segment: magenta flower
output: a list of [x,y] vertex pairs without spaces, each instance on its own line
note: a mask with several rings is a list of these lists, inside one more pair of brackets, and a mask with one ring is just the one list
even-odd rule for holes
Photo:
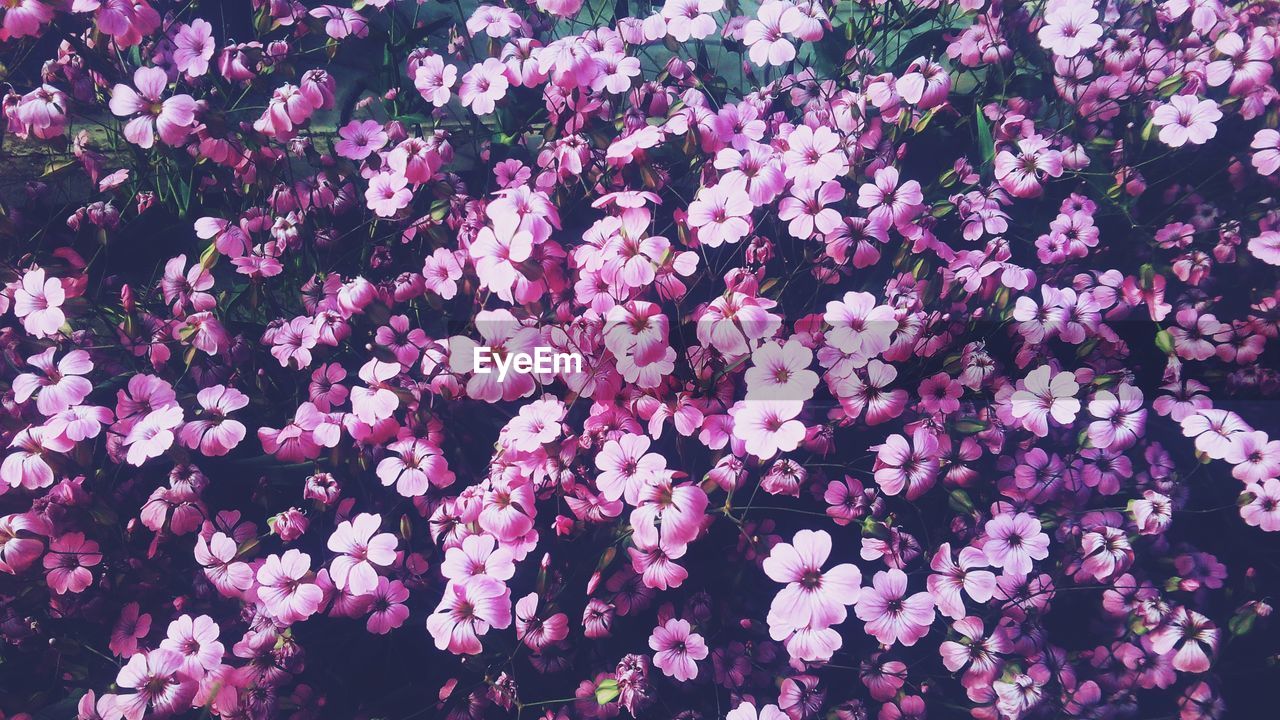
[[877,572],[872,581],[872,587],[863,589],[855,608],[856,616],[866,623],[866,631],[886,646],[899,642],[906,646],[913,645],[926,634],[936,615],[932,596],[924,591],[907,596],[907,575],[896,567],[885,571]]
[[451,90],[457,79],[457,69],[452,65],[446,65],[442,57],[433,54],[422,60],[412,72],[415,87],[426,101],[439,108],[447,105],[451,96]]
[[43,554],[44,542],[39,537],[48,537],[51,530],[47,521],[34,513],[0,515],[0,572],[16,575],[30,567]]
[[912,180],[900,183],[899,172],[896,168],[889,166],[877,170],[874,175],[874,182],[859,187],[858,205],[869,211],[869,218],[871,222],[883,225],[900,227],[923,210],[923,197],[919,182]]
[[832,543],[830,535],[824,531],[799,530],[790,544],[782,543],[775,546],[763,563],[764,572],[775,581],[787,584],[771,602],[768,618],[771,636],[780,641],[793,631],[803,628],[821,629],[844,622],[847,607],[857,602],[861,589],[861,573],[855,565],[846,563],[837,565],[824,572],[822,568],[830,554]]
[[364,160],[387,145],[388,137],[382,124],[373,120],[352,121],[339,129],[338,134],[341,139],[334,145],[334,150],[339,156],[357,161]]
[[462,582],[473,576],[485,575],[504,582],[510,580],[516,571],[512,551],[506,547],[498,546],[495,538],[489,535],[477,534],[470,535],[463,539],[460,545],[447,548],[444,559],[440,566],[441,574],[448,580]]
[[401,581],[379,576],[376,586],[370,595],[370,614],[366,624],[367,630],[372,633],[384,635],[401,626],[409,616],[409,610],[404,603],[409,597],[408,590]]
[[902,435],[890,435],[884,444],[878,447],[874,473],[874,479],[886,495],[897,495],[906,489],[906,499],[911,500],[917,499],[933,486],[940,465],[938,437],[932,432],[923,426],[914,433],[910,443]]
[[168,80],[164,69],[152,67],[139,67],[134,74],[134,84],[138,90],[123,84],[117,84],[113,89],[109,107],[117,117],[131,117],[125,127],[124,136],[131,142],[145,149],[152,148],[157,135],[166,144],[176,146],[185,142],[195,121],[196,103],[189,95],[176,95],[162,99]]
[[686,620],[673,618],[654,628],[649,638],[649,647],[655,651],[654,664],[666,675],[682,682],[686,682],[697,677],[698,669],[696,661],[705,659],[710,653],[701,635],[692,632],[690,623]]
[[73,350],[65,355],[55,364],[53,360],[55,348],[49,348],[43,352],[27,359],[28,364],[40,373],[22,373],[13,380],[14,402],[23,403],[35,394],[37,410],[47,416],[52,416],[81,403],[92,390],[92,383],[84,377],[92,371],[94,366],[87,353],[82,350]]
[[1178,605],[1167,620],[1148,637],[1152,650],[1163,655],[1173,651],[1172,666],[1181,672],[1197,673],[1205,672],[1210,668],[1212,655],[1216,652],[1219,634],[1217,627],[1204,615]]
[[245,408],[249,403],[249,398],[238,390],[221,385],[215,385],[199,390],[196,397],[202,411],[194,419],[183,425],[179,435],[182,444],[191,449],[197,449],[206,456],[222,456],[235,448],[245,437],[246,429],[243,423],[227,417],[230,413]]

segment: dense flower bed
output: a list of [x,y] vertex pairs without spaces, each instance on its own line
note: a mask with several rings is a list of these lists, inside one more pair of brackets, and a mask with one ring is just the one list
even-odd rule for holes
[[[1279,6],[1276,2],[997,0],[537,2],[478,5],[355,0],[354,6],[280,0],[0,0],[5,150],[0,252],[0,717],[449,718],[1060,718],[1261,716],[1266,687],[1280,510],[1277,336],[1280,332]],[[504,363],[544,349],[582,364],[483,372],[481,357]]]

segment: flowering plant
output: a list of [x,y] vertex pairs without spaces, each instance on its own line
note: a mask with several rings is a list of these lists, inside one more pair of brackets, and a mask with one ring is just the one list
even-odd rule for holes
[[[19,717],[444,717],[846,719],[1128,717],[1218,718],[1271,702],[1255,675],[1277,648],[1269,627],[1280,503],[1280,429],[1266,403],[1280,394],[1280,207],[1279,3],[1208,0],[870,0],[461,3],[105,0],[0,0],[5,119],[0,268],[0,712]],[[546,350],[573,363],[526,364]]]

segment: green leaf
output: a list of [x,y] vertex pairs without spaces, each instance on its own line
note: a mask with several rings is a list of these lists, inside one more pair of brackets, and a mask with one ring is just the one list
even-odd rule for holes
[[595,697],[598,704],[602,706],[611,702],[619,696],[620,692],[617,679],[606,679],[597,686],[595,692]]
[[976,115],[979,143],[981,150],[984,165],[993,162],[995,151],[993,137],[989,123],[984,114],[981,107],[976,108]]

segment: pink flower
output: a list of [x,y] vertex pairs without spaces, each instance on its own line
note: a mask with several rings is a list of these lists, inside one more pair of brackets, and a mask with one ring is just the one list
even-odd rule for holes
[[1045,17],[1045,25],[1038,31],[1038,37],[1042,46],[1062,58],[1072,58],[1084,51],[1096,47],[1103,32],[1102,27],[1094,22],[1098,19],[1098,13],[1087,0],[1064,0],[1051,5]]
[[55,435],[48,429],[39,427],[29,427],[16,434],[10,442],[11,451],[0,465],[0,479],[12,487],[23,487],[29,489],[36,489],[50,486],[55,482],[55,476],[46,456],[49,452],[64,453],[70,451],[76,444],[68,438]]
[[538,612],[539,598],[538,593],[530,593],[515,603],[515,616],[516,636],[527,646],[536,652],[565,639],[568,635],[568,617],[563,613],[554,613],[542,618]]
[[23,320],[23,327],[30,333],[38,337],[51,337],[57,335],[66,318],[61,308],[66,296],[61,282],[55,278],[47,278],[43,268],[33,268],[24,274],[21,282],[15,290],[13,310],[16,316]]
[[191,449],[198,449],[203,454],[211,457],[225,455],[237,446],[245,438],[246,428],[242,423],[227,417],[230,413],[243,408],[249,404],[249,397],[237,390],[220,384],[199,390],[196,397],[202,411],[196,418],[183,426],[179,435],[182,444]]
[[339,156],[358,161],[363,160],[384,147],[387,143],[388,137],[381,123],[373,120],[351,121],[337,131],[341,139],[334,145],[334,150]]
[[874,473],[874,479],[886,495],[898,495],[905,487],[907,500],[916,500],[933,486],[940,465],[938,437],[928,427],[920,427],[914,433],[910,444],[904,436],[895,434],[888,437],[883,445],[878,447]]
[[408,182],[404,176],[390,172],[381,172],[370,179],[365,195],[367,207],[380,217],[393,217],[402,209],[408,206],[413,201],[413,192],[407,188]]
[[1255,151],[1252,155],[1251,163],[1260,175],[1269,176],[1280,170],[1280,131],[1265,128],[1257,131],[1250,146]]
[[1081,406],[1080,402],[1074,397],[1079,388],[1073,374],[1068,372],[1054,373],[1047,364],[1034,369],[1024,380],[1022,388],[1014,392],[1011,398],[1013,417],[1021,420],[1024,426],[1039,437],[1045,437],[1048,433],[1048,420],[1051,416],[1056,423],[1066,426],[1072,423]]
[[941,614],[956,620],[964,618],[966,613],[961,591],[977,603],[987,603],[996,590],[996,576],[985,568],[988,564],[983,550],[972,547],[961,548],[957,561],[952,559],[951,543],[942,543],[929,564],[934,573],[927,578],[927,587]]
[[322,590],[312,579],[310,556],[295,549],[289,549],[282,555],[270,554],[256,572],[258,600],[263,603],[267,612],[282,622],[289,623],[306,619],[319,610],[324,594]]
[[[1280,531],[1280,479],[1270,478],[1248,485],[1245,490],[1251,497],[1248,503],[1239,508],[1241,516],[1249,526],[1258,527],[1267,532]],[[0,538],[3,538],[3,521],[0,519]],[[39,548],[32,548],[37,554]]]
[[716,31],[717,24],[712,15],[724,8],[724,0],[666,0],[660,12],[662,17],[666,19],[667,34],[676,41],[682,43],[694,39],[704,39]]
[[1270,478],[1280,477],[1280,440],[1270,440],[1265,432],[1254,431],[1237,433],[1231,436],[1230,441],[1223,459],[1235,466],[1232,471],[1233,477],[1246,483],[1260,483]]
[[220,628],[209,615],[203,615],[193,618],[187,614],[183,614],[171,622],[167,629],[167,636],[160,644],[160,649],[172,651],[182,657],[183,664],[180,672],[190,678],[203,678],[206,673],[215,669],[220,665],[225,653],[224,645],[219,640]]
[[737,243],[749,233],[751,228],[750,217],[753,206],[745,192],[735,186],[722,183],[709,188],[702,188],[688,207],[688,224],[696,230],[699,242],[710,247],[718,247],[726,243]]
[[891,645],[898,641],[907,646],[913,645],[926,634],[936,615],[932,596],[926,591],[907,596],[907,576],[902,570],[892,568],[886,571],[877,572],[872,581],[872,588],[863,588],[855,608],[856,616],[866,623],[866,631],[884,645]]
[[1088,406],[1089,413],[1099,419],[1089,425],[1088,430],[1090,441],[1095,447],[1123,450],[1132,446],[1142,434],[1145,427],[1146,412],[1141,391],[1131,385],[1121,383],[1115,394],[1108,390],[1098,391]]
[[804,407],[801,400],[749,400],[736,403],[728,412],[733,419],[733,436],[743,442],[747,451],[761,459],[770,459],[779,452],[789,452],[798,448],[805,435],[805,425],[796,418]]
[[511,624],[511,612],[510,591],[504,583],[484,575],[478,575],[461,582],[451,580],[445,588],[444,596],[434,612],[427,618],[427,629],[434,639],[436,648],[460,655],[478,655],[483,648],[479,637],[487,633],[490,628],[504,629]]
[[384,486],[395,485],[397,492],[404,497],[417,497],[425,494],[430,486],[445,487],[452,484],[455,478],[439,448],[422,439],[406,438],[392,443],[386,447],[390,454],[378,463],[376,473]]
[[67,593],[80,593],[89,587],[94,579],[89,568],[98,565],[103,558],[97,543],[86,539],[83,533],[71,532],[51,539],[48,551],[43,558],[43,565],[46,570],[46,581],[50,589],[60,595]]
[[1280,231],[1270,230],[1261,233],[1255,237],[1250,239],[1247,245],[1248,250],[1259,260],[1270,265],[1280,265]]
[[725,715],[725,720],[788,720],[788,716],[776,705],[770,704],[764,705],[758,709],[750,702],[743,701],[734,709]]
[[367,595],[378,587],[378,577],[376,567],[387,567],[396,560],[397,537],[390,533],[376,534],[381,523],[381,516],[362,512],[352,520],[341,522],[328,540],[327,547],[338,555],[330,564],[330,575],[336,587],[357,596]]
[[409,597],[409,591],[400,580],[389,580],[385,577],[378,577],[376,586],[370,596],[370,614],[366,624],[367,630],[372,633],[384,635],[401,626],[409,616],[409,609],[403,604]]
[[510,84],[506,74],[506,66],[497,58],[488,58],[481,64],[476,64],[462,78],[458,91],[459,98],[463,106],[468,108],[478,115],[488,115],[494,111],[496,102],[502,99],[506,94]]
[[1002,188],[1014,196],[1020,198],[1030,198],[1039,197],[1043,192],[1042,183],[1051,177],[1060,177],[1064,169],[1062,153],[1049,148],[1049,141],[1037,135],[1016,141],[1017,155],[1007,149],[999,151],[994,162],[994,173]]
[[457,70],[455,66],[445,64],[441,56],[432,54],[421,61],[412,73],[415,87],[426,101],[438,108],[447,105],[451,96],[451,90],[457,79]]
[[298,86],[286,84],[275,90],[264,113],[254,124],[254,129],[261,133],[281,139],[291,138],[298,127],[307,122],[310,117],[317,108]]
[[87,351],[73,349],[55,364],[53,360],[55,349],[51,347],[38,355],[29,357],[27,362],[40,373],[22,373],[13,380],[14,402],[25,403],[36,391],[36,407],[42,415],[51,416],[81,403],[92,390],[92,383],[83,376],[94,370]]
[[124,135],[129,141],[145,149],[152,148],[156,135],[168,145],[175,146],[182,144],[190,133],[195,120],[196,102],[188,95],[177,95],[161,100],[168,82],[165,70],[153,67],[139,67],[134,74],[134,82],[138,91],[124,84],[118,84],[113,88],[109,108],[118,117],[132,117],[125,126]]
[[747,22],[743,30],[743,41],[749,48],[749,57],[754,64],[761,66],[767,65],[782,66],[796,57],[796,47],[783,34],[793,33],[800,27],[800,14],[789,11],[794,7],[789,3],[778,0],[765,0],[757,12],[757,17]]
[[595,465],[601,472],[596,479],[596,486],[607,500],[614,501],[625,496],[632,505],[638,504],[640,490],[666,468],[665,458],[659,454],[647,452],[652,441],[644,435],[626,434],[616,440],[609,440],[595,459]]
[[1025,576],[1032,570],[1034,560],[1042,560],[1048,557],[1049,536],[1042,532],[1039,520],[1026,513],[1003,513],[987,521],[984,528],[987,536],[983,549],[989,562],[1011,574]]
[[3,3],[6,9],[3,19],[3,28],[8,37],[15,38],[40,35],[42,26],[50,22],[54,18],[55,9],[41,0],[18,0]]
[[162,455],[173,445],[175,438],[175,431],[183,422],[183,411],[180,406],[172,405],[151,412],[130,429],[124,440],[124,446],[128,448],[127,460],[131,465],[140,466],[148,460]]
[[746,400],[793,400],[806,401],[812,398],[819,379],[818,375],[809,369],[813,359],[812,351],[793,338],[782,345],[776,342],[766,343],[752,352],[751,365],[744,378],[747,387]]
[[272,339],[271,355],[279,361],[282,367],[289,367],[292,362],[296,368],[306,368],[312,363],[311,350],[317,345],[319,338],[319,331],[312,317],[300,316],[293,319],[281,327]]
[[473,576],[484,575],[504,582],[511,579],[515,572],[514,558],[510,548],[497,546],[497,541],[492,535],[476,534],[465,537],[459,546],[449,547],[445,552],[445,557],[440,566],[441,574],[448,580],[462,582]]
[[1152,650],[1163,655],[1175,651],[1171,665],[1181,672],[1200,673],[1209,670],[1211,666],[1211,657],[1216,651],[1220,631],[1208,618],[1178,605],[1164,624],[1148,637]]
[[122,689],[136,690],[131,694],[118,695],[106,720],[121,718],[128,720],[141,720],[150,711],[153,716],[165,717],[190,708],[190,703],[197,690],[197,683],[182,673],[183,659],[181,655],[166,649],[157,649],[133,655],[125,666],[117,673],[116,684]]
[[175,66],[179,72],[185,73],[191,77],[198,77],[208,73],[209,63],[215,53],[215,43],[212,37],[212,25],[205,20],[197,18],[189,25],[181,25],[174,38],[175,51],[173,55]]
[[671,618],[661,625],[655,627],[649,638],[649,647],[655,651],[654,664],[666,675],[682,682],[686,682],[697,677],[698,671],[696,661],[704,659],[708,656],[708,649],[701,635],[691,632],[691,624],[685,620]]
[[37,536],[49,536],[50,530],[48,522],[34,513],[8,515],[0,517],[0,571],[15,575],[21,573],[33,564],[43,554],[44,544]]
[[197,538],[194,553],[195,559],[205,570],[206,575],[215,588],[225,596],[235,597],[252,587],[254,580],[254,573],[247,563],[236,560],[239,549],[235,540],[221,532],[215,532],[207,540],[203,535]]
[[1224,459],[1231,450],[1233,435],[1252,430],[1238,415],[1229,411],[1211,408],[1195,410],[1181,421],[1183,436],[1195,439],[1196,451],[1202,452],[1212,459]]
[[855,565],[846,563],[837,565],[824,572],[822,568],[830,554],[832,545],[831,537],[826,531],[799,530],[790,543],[778,543],[763,563],[763,570],[772,580],[787,584],[773,599],[768,616],[771,636],[776,640],[784,640],[792,631],[804,628],[823,629],[843,622],[846,617],[846,607],[857,603],[861,589],[861,573]]
[[898,168],[888,166],[875,171],[873,183],[864,184],[859,188],[858,205],[863,208],[868,209],[870,222],[887,226],[891,225],[901,228],[907,221],[923,212],[923,197],[920,184],[915,179],[900,184]]
[[[786,138],[788,148],[782,158],[783,170],[787,178],[792,179],[799,188],[815,188],[848,173],[848,155],[841,146],[839,137],[829,127],[821,126],[815,130],[806,125],[799,125]],[[895,170],[893,177],[895,185],[897,176]]]
[[1152,122],[1161,128],[1159,134],[1160,140],[1171,147],[1178,148],[1189,142],[1196,145],[1203,144],[1216,135],[1217,129],[1215,123],[1223,117],[1216,102],[1208,99],[1200,100],[1193,95],[1174,95],[1167,103],[1156,108],[1152,117]]
[[846,192],[836,181],[827,181],[816,187],[804,188],[798,185],[793,187],[791,195],[783,199],[779,204],[778,216],[780,220],[788,221],[788,232],[794,237],[802,240],[809,239],[815,232],[823,234],[831,233],[841,226],[843,221],[838,210],[827,206],[844,198]]
[[129,657],[136,653],[138,648],[138,641],[146,636],[150,631],[152,620],[151,615],[140,613],[140,605],[136,602],[128,602],[124,607],[112,630],[109,648],[117,657]]

